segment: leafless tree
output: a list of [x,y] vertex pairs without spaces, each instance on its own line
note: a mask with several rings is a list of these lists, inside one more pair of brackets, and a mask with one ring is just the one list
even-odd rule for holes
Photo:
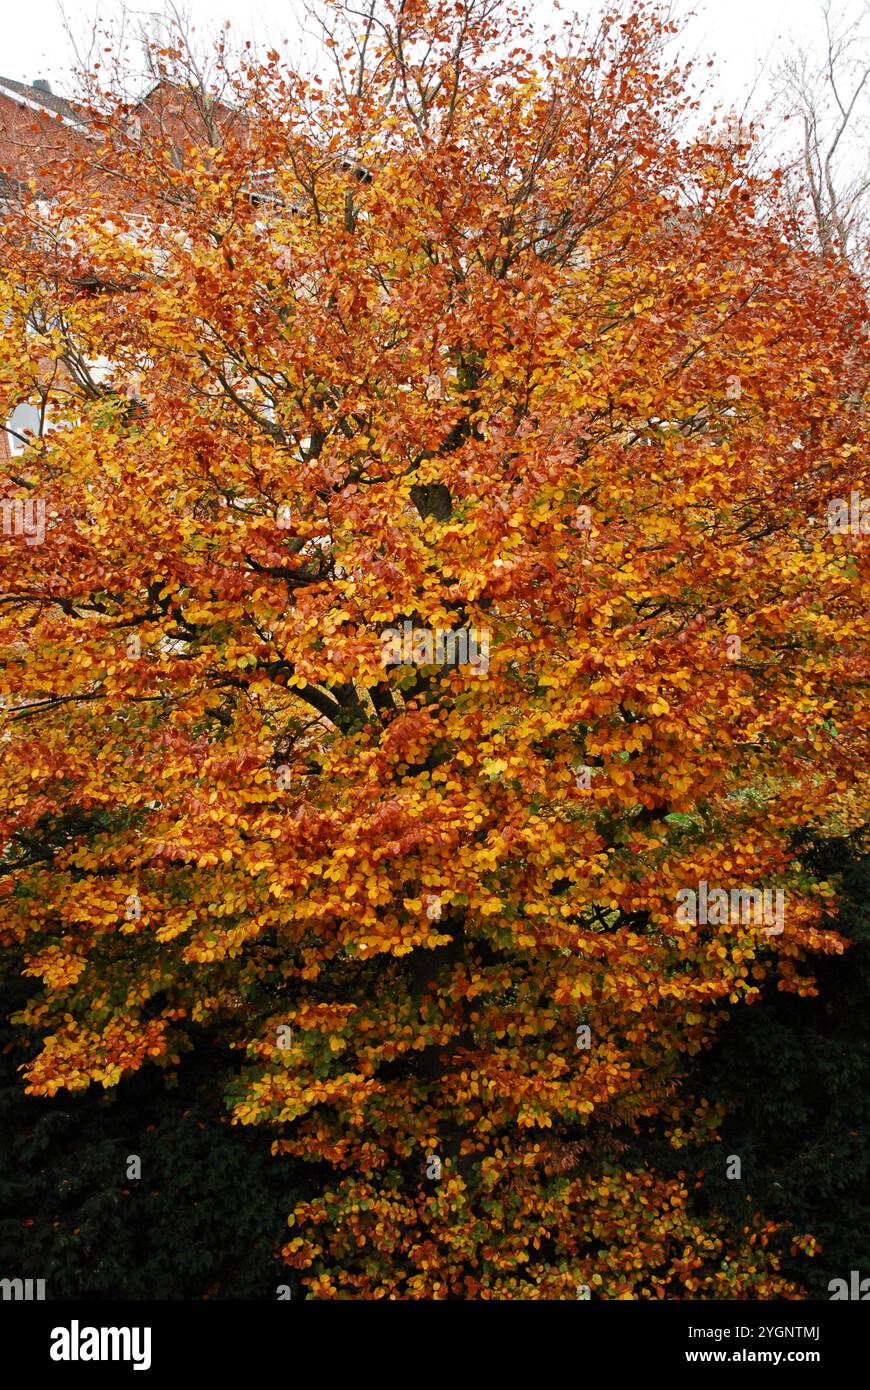
[[793,209],[808,212],[819,247],[825,255],[837,250],[860,262],[866,256],[870,231],[870,175],[867,154],[870,131],[870,3],[865,2],[861,14],[848,20],[838,16],[831,0],[826,0],[819,11],[824,38],[817,51],[797,43],[779,65],[776,75],[777,97],[784,116],[795,121],[799,129],[798,149],[788,171],[788,187]]

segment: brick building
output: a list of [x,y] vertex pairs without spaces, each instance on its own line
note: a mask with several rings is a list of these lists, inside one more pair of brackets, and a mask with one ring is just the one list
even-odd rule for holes
[[[50,206],[53,197],[70,177],[66,172],[76,165],[78,178],[81,162],[102,138],[85,106],[54,94],[42,78],[28,84],[0,76],[0,222],[23,215],[26,202],[33,212],[33,199]],[[160,80],[128,112],[129,131],[158,128],[168,144],[180,157],[182,141],[215,138],[215,121],[221,125],[244,118],[224,105],[211,105],[199,95]],[[40,433],[39,411],[33,404],[0,401],[0,465],[22,452],[28,434]],[[57,372],[57,363],[46,363],[46,371]],[[94,178],[102,183],[105,176],[95,170]]]
[[[48,83],[40,79],[30,85],[0,76],[0,219],[20,217],[25,196],[32,194],[49,201],[52,193],[49,169],[59,162],[81,156],[91,138],[83,108],[52,93]],[[21,453],[27,434],[39,432],[39,414],[34,405],[18,404],[7,416],[0,434],[0,462]]]

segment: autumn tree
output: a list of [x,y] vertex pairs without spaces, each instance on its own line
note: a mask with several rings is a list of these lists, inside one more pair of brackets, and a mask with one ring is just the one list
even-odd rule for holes
[[[337,74],[288,72],[275,54],[241,63],[221,103],[195,87],[181,46],[158,53],[162,84],[140,108],[106,98],[94,108],[89,148],[44,170],[52,194],[3,227],[1,398],[39,401],[44,425],[5,480],[10,521],[41,504],[45,534],[10,523],[2,540],[3,928],[35,990],[16,1020],[39,1044],[24,1076],[32,1095],[118,1084],[143,1067],[174,1070],[196,1031],[213,1030],[226,1060],[214,1071],[234,1123],[269,1127],[277,1154],[320,1166],[323,1192],[292,1210],[284,1258],[308,1294],[331,1297],[774,1297],[799,1293],[779,1272],[770,1223],[728,1235],[715,1210],[696,1215],[689,1171],[669,1175],[627,1159],[626,1138],[653,1124],[676,1151],[717,1133],[718,1108],[679,1079],[729,1015],[753,1005],[769,979],[784,993],[813,994],[812,956],[844,949],[823,916],[834,890],[800,851],[799,834],[840,815],[849,834],[866,808],[866,541],[861,527],[831,528],[829,504],[853,497],[867,445],[865,301],[849,271],[800,247],[778,179],[753,176],[734,144],[678,138],[686,75],[661,57],[669,24],[645,6],[540,44],[522,11],[497,3],[367,3],[362,11],[331,4],[322,22]],[[708,887],[727,896],[728,912],[679,910]],[[752,907],[763,892],[784,894],[781,925]]]

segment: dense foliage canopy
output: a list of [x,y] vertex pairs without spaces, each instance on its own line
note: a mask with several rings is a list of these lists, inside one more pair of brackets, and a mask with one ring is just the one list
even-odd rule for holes
[[[44,502],[44,534],[1,538],[2,935],[32,986],[15,1023],[33,1043],[24,1078],[32,1097],[127,1086],[135,1073],[176,1073],[204,1039],[233,1124],[264,1127],[291,1173],[317,1172],[310,1195],[288,1193],[284,1259],[310,1295],[331,1297],[775,1297],[799,1292],[753,1202],[735,1223],[723,1196],[697,1205],[689,1159],[719,1136],[723,1105],[689,1076],[727,1018],[767,1017],[763,997],[812,998],[816,964],[845,950],[834,916],[836,887],[807,846],[821,834],[861,835],[868,783],[866,539],[825,524],[830,500],[852,496],[868,449],[866,299],[845,264],[800,250],[772,179],[752,175],[746,146],[710,132],[679,138],[690,98],[659,54],[664,24],[652,11],[614,20],[575,48],[532,51],[522,16],[501,7],[433,2],[382,7],[366,31],[338,7],[332,43],[342,82],[307,79],[253,58],[221,105],[177,84],[183,52],[163,55],[175,79],[145,119],[107,102],[87,149],[44,172],[55,193],[2,229],[0,396],[40,404],[46,428],[10,466],[5,495]],[[635,1139],[653,1130],[686,1167],[650,1162]],[[782,895],[782,921],[748,910],[741,891]],[[708,887],[729,894],[725,913],[677,910]]]

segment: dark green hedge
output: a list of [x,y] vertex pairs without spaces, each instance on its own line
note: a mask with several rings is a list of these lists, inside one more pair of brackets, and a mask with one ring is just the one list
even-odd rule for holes
[[[816,959],[811,970],[819,983],[819,998],[804,1000],[773,990],[762,1003],[737,1012],[721,1033],[713,1052],[700,1063],[694,1083],[705,1096],[725,1101],[730,1112],[721,1143],[701,1153],[708,1201],[740,1220],[753,1205],[795,1234],[812,1233],[823,1247],[814,1256],[786,1254],[785,1267],[816,1298],[829,1298],[829,1280],[848,1277],[852,1268],[870,1277],[870,859],[844,838],[817,845],[813,851],[814,868],[840,884],[840,916],[836,927],[852,944],[843,956]],[[741,1182],[725,1178],[726,1155],[739,1154],[743,1165]]]
[[[166,1087],[162,1073],[152,1068],[109,1093],[98,1090],[46,1099],[25,1096],[15,1065],[21,1060],[20,1039],[5,1021],[33,985],[12,980],[7,960],[7,983],[0,987],[0,1049],[0,1083],[0,1277],[45,1278],[47,1298],[197,1299],[275,1299],[277,1285],[292,1283],[276,1255],[287,1233],[286,1216],[301,1195],[303,1179],[286,1160],[271,1158],[267,1133],[230,1127],[224,1121],[217,1084],[218,1060],[203,1047],[183,1059],[177,1086]],[[127,1180],[127,1155],[141,1157],[142,1180]]]

